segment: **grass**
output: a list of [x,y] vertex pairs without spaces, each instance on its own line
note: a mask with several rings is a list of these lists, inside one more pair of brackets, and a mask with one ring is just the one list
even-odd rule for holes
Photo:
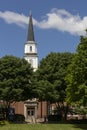
[[0,130],[87,130],[87,124],[11,124],[7,122],[1,122],[0,125]]

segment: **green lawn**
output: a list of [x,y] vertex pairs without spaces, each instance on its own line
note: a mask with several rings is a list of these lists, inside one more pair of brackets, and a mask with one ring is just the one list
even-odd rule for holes
[[87,124],[78,124],[80,125],[74,124],[76,125],[72,124],[4,124],[0,125],[0,130],[87,130]]

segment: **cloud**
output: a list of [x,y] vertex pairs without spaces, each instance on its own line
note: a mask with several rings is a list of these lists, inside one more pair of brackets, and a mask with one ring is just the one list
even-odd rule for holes
[[[63,9],[52,9],[51,12],[47,13],[44,18],[40,20],[42,21],[37,21],[37,20],[33,18],[33,21],[34,25],[38,27],[38,28],[45,29],[54,29],[59,30],[63,32],[67,32],[73,35],[85,35],[85,30],[87,27],[87,16],[84,16],[82,19],[79,14],[74,15]],[[22,14],[20,14],[8,11],[4,11],[6,12],[0,12],[0,18],[1,18],[7,22],[8,24],[12,24],[13,23],[19,26],[24,27],[28,24],[29,18],[29,17]]]
[[0,18],[2,18],[6,23],[11,24],[13,23],[19,26],[24,27],[25,27],[26,24],[28,24],[28,20],[29,18],[22,14],[20,14],[13,12],[9,11],[1,12],[0,10]]
[[73,15],[67,11],[63,9],[59,10],[57,9],[53,9],[50,13],[46,14],[46,18],[39,22],[37,26],[44,29],[48,28],[49,29],[51,28],[59,30],[64,32],[68,32],[74,35],[83,35],[85,34],[85,30],[87,27],[87,16],[83,17],[83,19],[80,19],[82,18],[78,15]]

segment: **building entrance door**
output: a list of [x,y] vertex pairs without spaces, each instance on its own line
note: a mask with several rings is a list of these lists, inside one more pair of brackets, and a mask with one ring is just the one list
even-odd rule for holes
[[24,114],[26,122],[27,121],[31,121],[29,122],[33,121],[33,123],[35,119],[36,121],[38,111],[37,108],[38,104],[37,100],[33,99],[31,100],[27,100],[24,105]]
[[28,118],[35,117],[35,108],[27,108],[27,116]]

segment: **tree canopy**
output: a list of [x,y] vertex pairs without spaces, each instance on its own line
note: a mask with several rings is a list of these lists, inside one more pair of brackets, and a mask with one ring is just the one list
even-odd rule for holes
[[65,99],[66,95],[65,91],[66,87],[66,83],[64,79],[66,75],[67,71],[67,67],[71,62],[71,60],[73,56],[73,54],[65,52],[66,53],[51,53],[45,58],[41,60],[37,73],[37,79],[38,85],[37,85],[39,96],[40,99],[50,101],[51,103],[58,102],[63,102]]
[[87,37],[81,37],[81,40],[78,46],[77,45],[77,50],[76,54],[75,54],[71,64],[68,68],[68,74],[66,78],[67,84],[68,84],[67,86],[66,93],[67,91],[67,96],[66,100],[68,103],[72,103],[76,104],[85,105],[83,106],[87,105]]
[[5,56],[1,58],[0,59],[0,100],[6,101],[6,102],[10,104],[11,103],[15,101],[21,101],[25,100],[29,98],[32,98],[34,96],[32,92],[33,92],[32,86],[32,82],[33,70],[28,62],[23,59],[18,58],[13,56]]

